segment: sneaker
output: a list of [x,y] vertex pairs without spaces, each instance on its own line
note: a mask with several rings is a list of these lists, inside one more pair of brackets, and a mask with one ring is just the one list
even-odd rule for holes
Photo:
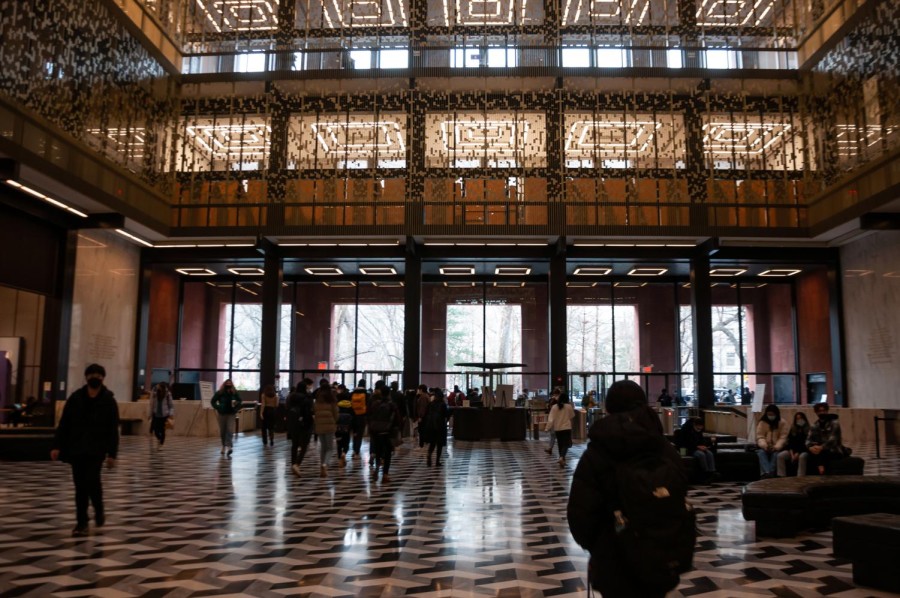
[[85,523],[85,525],[78,525],[73,529],[71,533],[72,537],[83,537],[88,535],[88,527]]
[[301,473],[301,472],[299,464],[294,464],[291,468],[291,470],[294,474],[295,476],[300,477]]
[[227,457],[230,458],[232,457],[233,449],[234,448],[229,447],[227,451]]

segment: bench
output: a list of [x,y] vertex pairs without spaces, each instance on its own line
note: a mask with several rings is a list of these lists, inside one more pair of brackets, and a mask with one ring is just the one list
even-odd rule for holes
[[884,513],[869,514],[834,518],[832,522],[833,534],[833,552],[836,557],[850,559],[853,569],[853,580],[855,584],[893,592],[900,592],[900,576],[895,568],[900,560],[900,515]]
[[0,460],[19,461],[26,461],[49,460],[55,433],[55,428],[49,427],[33,427],[29,428],[13,428],[0,431]]
[[742,512],[746,521],[756,521],[756,535],[770,537],[792,537],[804,529],[828,527],[833,517],[883,512],[900,514],[900,476],[875,476],[841,475],[837,476],[816,476],[773,478],[751,482],[742,489]]

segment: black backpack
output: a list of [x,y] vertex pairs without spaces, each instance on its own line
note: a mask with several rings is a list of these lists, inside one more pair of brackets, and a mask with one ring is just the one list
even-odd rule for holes
[[627,461],[615,464],[615,490],[608,495],[613,497],[613,515],[618,547],[635,578],[641,580],[641,585],[655,591],[668,592],[678,585],[680,574],[691,570],[697,534],[695,513],[687,501],[688,480],[681,463],[671,447],[665,446],[672,456],[663,453],[637,455]]
[[393,420],[393,404],[388,400],[380,400],[373,408],[372,412],[369,419],[369,429],[372,434],[384,434],[391,431]]
[[299,393],[293,393],[287,400],[290,419],[300,428],[308,428],[312,426],[314,422],[313,398],[310,395]]

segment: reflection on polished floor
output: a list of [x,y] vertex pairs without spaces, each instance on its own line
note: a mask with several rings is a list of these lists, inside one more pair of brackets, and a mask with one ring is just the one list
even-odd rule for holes
[[[301,479],[291,475],[286,464],[287,441],[281,435],[273,449],[263,447],[257,435],[240,435],[232,461],[220,456],[217,439],[171,438],[161,452],[145,437],[123,437],[120,467],[104,474],[108,525],[85,538],[70,538],[74,513],[69,467],[52,462],[0,463],[0,596],[19,596],[400,596],[585,596],[586,555],[571,539],[564,514],[573,468],[585,445],[576,445],[564,471],[544,452],[545,442],[451,442],[447,461],[441,469],[426,467],[424,452],[407,444],[397,456],[390,485],[372,481],[365,455],[340,471],[333,462],[328,479],[318,479],[318,450],[307,456]],[[812,533],[786,540],[757,542],[740,512],[740,484],[722,483],[692,491],[702,532],[693,570],[671,596],[887,596],[891,594],[853,587],[849,562],[831,556],[831,532]],[[892,447],[887,458],[874,460],[874,447],[854,447],[867,459],[866,474],[900,474],[900,451]]]

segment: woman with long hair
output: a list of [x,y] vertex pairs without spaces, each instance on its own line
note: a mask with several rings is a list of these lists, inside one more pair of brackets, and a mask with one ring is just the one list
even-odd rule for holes
[[810,429],[810,425],[806,416],[803,412],[798,411],[794,417],[794,421],[790,428],[785,449],[778,454],[777,461],[777,476],[782,477],[787,476],[787,464],[789,463],[797,467],[797,475],[802,476],[806,475],[806,459],[801,460],[800,456],[807,451],[806,444]]
[[557,445],[559,450],[560,457],[558,463],[561,468],[565,468],[567,451],[572,445],[572,422],[575,416],[574,409],[569,400],[567,393],[563,391],[559,395],[557,402],[551,409],[548,417],[547,428],[555,432]]
[[339,413],[336,397],[327,379],[322,378],[319,387],[315,394],[314,407],[314,421],[315,431],[320,444],[320,477],[327,478],[327,461],[334,449],[335,435]]
[[219,454],[226,454],[230,458],[233,452],[233,439],[236,415],[241,408],[242,401],[231,379],[226,379],[212,398],[211,405],[217,412],[222,446]]
[[774,403],[766,406],[762,417],[757,426],[756,435],[758,448],[757,453],[759,459],[761,478],[776,477],[777,454],[782,451],[787,441],[789,424],[781,418],[779,409]]
[[173,399],[167,382],[160,382],[154,388],[151,394],[150,405],[151,417],[150,430],[156,437],[158,441],[157,449],[162,449],[165,441],[167,421],[174,416],[174,410]]

